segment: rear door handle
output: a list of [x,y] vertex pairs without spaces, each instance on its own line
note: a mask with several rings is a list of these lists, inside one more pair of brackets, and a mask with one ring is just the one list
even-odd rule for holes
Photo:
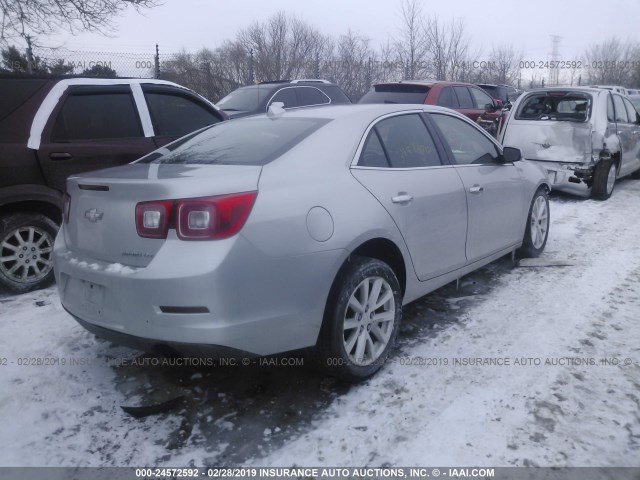
[[484,190],[483,186],[475,185],[469,188],[470,193],[478,194],[483,192]]
[[411,202],[413,200],[413,196],[403,192],[401,192],[396,196],[392,197],[392,199],[391,199],[393,203],[403,204],[407,204]]
[[72,159],[73,155],[69,153],[63,152],[53,152],[49,154],[49,158],[52,160],[63,160]]

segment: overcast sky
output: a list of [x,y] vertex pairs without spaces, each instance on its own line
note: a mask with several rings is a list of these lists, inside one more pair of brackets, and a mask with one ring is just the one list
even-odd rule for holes
[[[350,29],[371,39],[372,46],[376,47],[398,33],[400,25],[400,0],[223,0],[165,0],[164,4],[141,15],[131,10],[115,20],[116,30],[110,38],[99,34],[64,35],[36,39],[41,45],[58,46],[81,50],[143,52],[152,51],[158,42],[162,53],[176,52],[183,48],[194,52],[202,47],[215,48],[227,39],[232,39],[238,30],[281,10],[305,20],[325,34],[338,35]],[[510,44],[525,53],[525,58],[534,61],[547,60],[551,51],[551,35],[562,36],[559,47],[563,59],[569,60],[590,45],[606,39],[615,34],[622,40],[637,40],[640,27],[640,0],[534,0],[524,3],[505,0],[423,0],[425,13],[437,15],[444,20],[456,18],[463,19],[474,46],[488,52],[492,45]]]

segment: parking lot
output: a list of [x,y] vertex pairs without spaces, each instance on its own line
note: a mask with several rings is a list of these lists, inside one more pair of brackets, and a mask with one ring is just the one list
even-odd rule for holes
[[[0,408],[4,411],[0,463],[4,466],[253,465],[429,465],[546,466],[635,465],[640,451],[640,222],[640,180],[622,180],[609,202],[583,200],[554,194],[551,198],[551,225],[548,246],[538,267],[513,267],[508,256],[462,279],[459,290],[453,283],[405,307],[399,347],[380,373],[362,385],[350,386],[322,376],[288,355],[248,365],[195,367],[161,365],[162,361],[95,338],[63,311],[54,288],[21,295],[0,294]],[[182,396],[173,409],[136,419],[119,407],[154,404]]]

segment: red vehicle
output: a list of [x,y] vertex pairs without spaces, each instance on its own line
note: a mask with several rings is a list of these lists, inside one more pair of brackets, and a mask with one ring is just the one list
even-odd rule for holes
[[411,80],[376,84],[357,103],[380,103],[421,104],[436,105],[450,108],[463,114],[481,125],[495,136],[497,131],[503,105],[500,100],[495,100],[480,88],[474,85],[460,82],[436,81],[419,81]]

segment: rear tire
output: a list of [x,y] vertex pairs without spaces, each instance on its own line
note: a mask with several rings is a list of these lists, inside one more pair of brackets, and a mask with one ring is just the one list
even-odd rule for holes
[[53,269],[53,246],[58,227],[52,220],[42,214],[32,213],[13,213],[0,218],[0,284],[15,293],[23,293],[48,286],[53,283],[54,278]]
[[592,198],[599,200],[607,200],[613,192],[615,187],[617,163],[612,159],[610,160],[601,160],[596,166],[593,179],[592,192]]
[[398,280],[392,269],[385,263],[377,259],[353,256],[342,270],[331,289],[316,350],[318,367],[325,373],[350,382],[359,382],[369,377],[379,370],[386,360],[395,343],[401,318],[402,296]]
[[550,222],[550,216],[548,194],[545,188],[539,188],[536,192],[532,200],[530,208],[522,246],[518,252],[518,257],[533,258],[540,256],[544,250],[547,242]]

